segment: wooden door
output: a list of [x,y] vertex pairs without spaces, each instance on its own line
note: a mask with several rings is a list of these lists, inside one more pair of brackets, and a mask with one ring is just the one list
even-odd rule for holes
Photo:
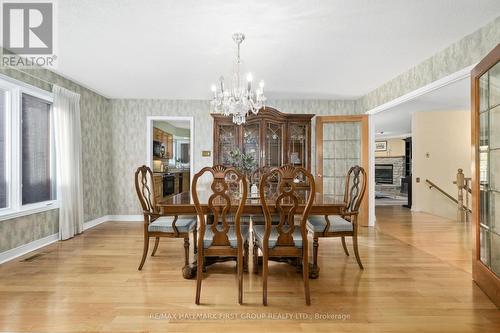
[[[473,160],[472,167],[472,209],[474,242],[473,259],[473,279],[490,298],[500,308],[500,170],[500,43],[472,70],[471,77],[472,107],[472,117],[471,121],[472,129]],[[498,207],[499,214],[495,214]]]
[[[343,201],[345,188],[345,179],[349,168],[355,165],[360,165],[368,172],[368,163],[369,159],[368,154],[369,141],[368,132],[368,115],[354,115],[352,116],[318,116],[316,119],[316,187],[318,192],[334,196]],[[368,225],[368,189],[370,182],[367,180],[367,187],[360,210],[360,214],[358,218],[360,225]]]

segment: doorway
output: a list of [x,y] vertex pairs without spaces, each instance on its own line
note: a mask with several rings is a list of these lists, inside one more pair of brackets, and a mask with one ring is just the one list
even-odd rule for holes
[[147,154],[147,164],[153,172],[155,187],[155,198],[160,199],[190,190],[190,186],[194,171],[194,121],[193,117],[162,116],[151,116],[147,118],[147,140],[146,144]]
[[[376,215],[377,207],[386,206],[402,206],[415,212],[422,212],[457,221],[458,191],[455,183],[460,168],[466,180],[471,177],[470,162],[471,157],[470,136],[470,96],[469,67],[447,78],[423,88],[412,96],[406,97],[397,103],[391,103],[386,107],[372,112],[373,125],[372,134],[373,146],[371,165],[375,176],[372,197]],[[467,206],[466,199],[470,199],[470,194],[464,192],[463,203]],[[390,180],[392,168],[392,183]]]

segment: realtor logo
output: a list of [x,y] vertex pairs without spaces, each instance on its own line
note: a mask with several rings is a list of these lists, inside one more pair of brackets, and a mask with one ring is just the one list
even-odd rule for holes
[[3,4],[2,26],[3,30],[2,37],[3,47],[14,54],[21,55],[48,55],[53,53],[53,3],[20,3],[10,2]]

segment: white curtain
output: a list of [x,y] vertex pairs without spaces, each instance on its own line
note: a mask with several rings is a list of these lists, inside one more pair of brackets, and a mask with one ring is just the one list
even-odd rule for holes
[[58,198],[60,202],[59,215],[59,239],[64,240],[70,238],[83,231],[83,200],[82,177],[81,131],[80,110],[80,95],[58,86],[54,85],[53,89],[54,95],[54,115],[56,144],[57,170]]

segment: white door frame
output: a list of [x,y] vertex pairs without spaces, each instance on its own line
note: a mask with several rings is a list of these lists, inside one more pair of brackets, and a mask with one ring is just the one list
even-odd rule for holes
[[474,64],[465,68],[417,89],[365,112],[369,117],[369,171],[368,171],[370,183],[368,196],[369,202],[369,226],[374,226],[376,221],[375,210],[375,153],[374,149],[375,141],[375,126],[373,116],[378,113],[386,111],[396,106],[417,98],[423,95],[463,79],[470,77],[470,73],[472,69],[476,64]]
[[194,148],[195,144],[194,139],[195,139],[194,132],[194,116],[147,116],[147,135],[146,140],[147,154],[147,158],[146,165],[152,169],[153,154],[152,150],[153,132],[153,121],[189,121],[190,125],[190,184],[192,183],[192,179],[194,175],[195,166],[194,153]]

